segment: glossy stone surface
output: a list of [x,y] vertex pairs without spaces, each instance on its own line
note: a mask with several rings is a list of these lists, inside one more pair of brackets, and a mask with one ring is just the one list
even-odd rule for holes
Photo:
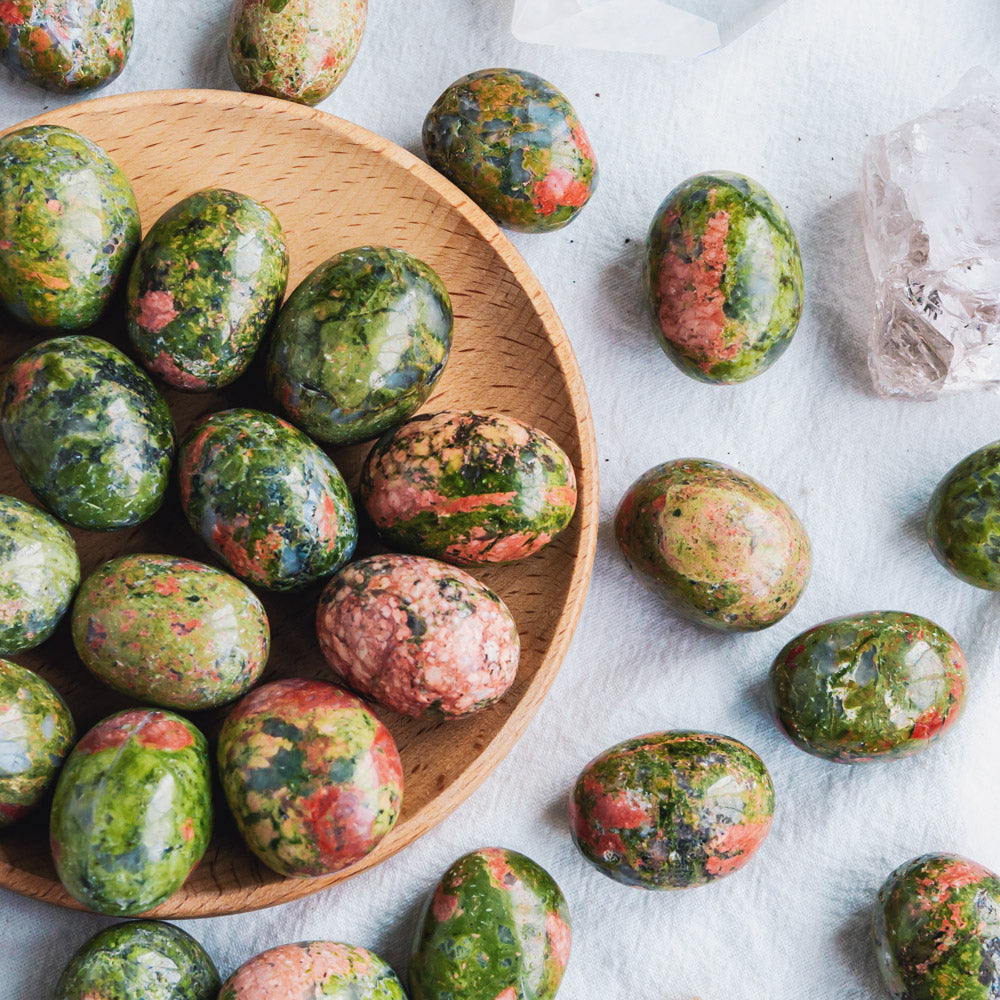
[[786,734],[801,749],[829,760],[847,763],[908,756],[925,748],[955,722],[964,704],[968,677],[966,658],[954,639],[943,629],[922,616],[890,611],[854,615],[821,623],[790,641],[776,657],[770,672],[770,693],[778,721]]
[[575,474],[568,456],[550,436],[517,420],[497,413],[448,411],[418,416],[379,439],[367,458],[361,474],[360,493],[367,511],[387,545],[461,565],[514,561],[536,553],[569,524],[575,510],[577,495]]
[[111,916],[129,916],[147,911],[168,899],[183,883],[205,852],[212,828],[211,780],[206,739],[193,724],[172,713],[149,709],[131,709],[102,720],[81,739],[68,757],[57,783],[50,821],[50,840],[55,867],[65,889],[88,908]]
[[279,418],[256,410],[234,409],[210,415],[193,427],[182,444],[178,464],[181,503],[192,527],[237,577],[249,583],[275,590],[292,590],[324,578],[337,571],[352,555],[357,539],[357,521],[350,493],[338,469],[323,451],[298,430]]
[[37,508],[9,496],[0,496],[0,655],[9,655],[36,646],[49,638],[67,610],[80,581],[80,566],[75,544],[68,531],[53,518]]
[[134,26],[133,0],[6,0],[0,7],[0,52],[5,53],[7,61],[17,72],[43,87],[57,91],[80,91],[100,87],[114,80],[123,70],[131,48]]
[[441,279],[429,266],[405,251],[383,247],[363,247],[341,252],[315,269],[293,292],[281,310],[271,338],[267,369],[268,389],[291,420],[315,440],[336,445],[372,439],[405,420],[426,400],[443,372],[451,346],[453,319],[451,301]]
[[612,747],[590,762],[577,780],[570,803],[570,824],[574,842],[586,859],[606,875],[623,884],[652,889],[678,889],[705,884],[741,869],[765,840],[773,820],[775,790],[764,762],[749,748],[731,737],[690,731],[668,731],[637,737]]
[[807,582],[811,566],[811,552],[806,532],[791,508],[767,488],[736,469],[701,459],[682,459],[656,466],[638,479],[625,494],[615,515],[615,535],[625,559],[646,586],[660,594],[679,612],[701,624],[724,630],[758,630],[774,624],[791,612]]
[[16,822],[36,806],[56,780],[59,770],[75,739],[75,725],[69,709],[59,694],[40,675],[5,660],[0,660],[0,830]]
[[932,495],[926,516],[926,527],[932,550],[939,561],[962,581],[987,590],[1000,590],[1000,440],[985,446],[963,459],[943,478]]
[[284,679],[264,685],[244,697],[230,713],[221,730],[218,745],[218,767],[225,795],[238,827],[251,850],[269,867],[284,876],[312,877],[342,870],[370,853],[397,821],[402,799],[402,765],[390,731],[355,696],[329,683],[302,679]]
[[504,601],[464,571],[425,557],[381,554],[349,564],[330,580],[321,597],[317,614],[317,631],[321,649],[337,680],[394,711],[414,717],[425,715],[459,718],[481,710],[501,698],[515,679],[520,653],[520,642],[516,624]]
[[925,854],[897,868],[879,890],[874,919],[874,935],[879,964],[887,989],[896,1000],[995,1000],[1000,994],[1000,877],[977,863],[952,854]]
[[285,291],[289,260],[280,222],[269,208],[242,194],[222,189],[208,189],[192,194],[167,210],[144,236],[131,270],[127,287],[129,339],[143,364],[173,387],[194,391],[203,391],[228,385],[246,370],[277,311]]
[[466,855],[450,866],[426,903],[418,928],[409,967],[410,1000],[499,1000],[552,1000],[556,995],[570,956],[571,926],[567,901],[555,881],[540,865],[520,853],[500,848],[485,848]]
[[503,226],[526,232],[545,232],[562,228],[574,218],[596,189],[598,170],[594,152],[573,107],[557,88],[536,75],[519,70],[498,68],[478,71],[456,80],[437,100],[424,121],[423,144],[428,161]]
[[1000,174],[995,167],[1000,153],[1000,82],[981,67],[969,71],[954,90],[934,108],[870,141],[863,160],[860,192],[867,254],[877,289],[874,319],[869,339],[868,363],[878,394],[932,399],[943,393],[985,388],[1000,390]]
[[241,90],[273,96],[308,105],[315,105],[330,95],[342,81],[357,54],[366,23],[367,0],[234,0],[228,44],[229,63],[235,80]]
[[35,496],[63,522],[92,531],[110,531],[142,523],[158,511],[166,491],[175,444],[173,417],[152,381],[116,347],[95,337],[72,336],[44,342],[28,349],[12,364],[0,389],[0,426],[12,461]]
[[160,508],[166,489],[175,446],[174,424],[168,407],[147,376],[119,350],[103,340],[87,336],[70,336],[44,342],[24,352],[11,366],[0,389],[0,427],[15,467],[37,498],[60,519],[74,526],[95,531],[108,531],[144,522]]
[[327,941],[308,941],[273,948],[252,958],[237,970],[224,984],[217,1000],[304,1000],[309,997],[325,1000],[407,1000],[402,985],[388,964],[377,955],[363,948]]
[[59,126],[37,125],[24,128],[0,138],[0,302],[18,318],[39,327],[73,331],[90,325],[103,313],[127,267],[141,236],[137,203],[127,177],[99,146],[74,131]]
[[174,924],[148,920],[117,924],[98,932],[74,954],[57,984],[53,1000],[217,1000],[220,979],[213,961],[199,942]]
[[71,621],[74,646],[86,666],[97,678],[118,691],[144,703],[184,710],[200,710],[228,703],[243,695],[259,678],[267,662],[270,634],[267,616],[260,601],[249,588],[230,575],[199,562],[167,556],[129,555],[102,564],[84,581],[74,604]]
[[737,173],[719,172],[695,175],[670,192],[655,215],[648,234],[644,270],[645,294],[662,347],[683,372],[701,381],[738,384],[762,373],[784,352],[796,330],[803,309],[804,281],[798,242],[783,210],[758,183]]

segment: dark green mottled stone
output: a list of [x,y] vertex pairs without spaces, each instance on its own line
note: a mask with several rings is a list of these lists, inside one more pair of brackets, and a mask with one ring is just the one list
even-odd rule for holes
[[82,661],[96,677],[118,691],[147,704],[192,711],[230,703],[245,693],[259,678],[267,662],[270,635],[267,616],[261,602],[249,588],[230,575],[202,563],[176,557],[138,554],[117,558],[102,564],[85,580],[74,603],[71,620],[74,645]]
[[945,476],[933,493],[927,513],[926,526],[932,550],[939,561],[961,580],[983,589],[1000,590],[1000,440],[982,448],[963,459]]
[[112,926],[94,935],[74,954],[59,980],[53,1000],[216,1000],[221,981],[213,961],[198,941],[174,925],[157,921],[133,921]]
[[721,630],[746,631],[769,627],[791,612],[808,580],[811,568],[811,548],[803,526],[789,506],[766,487],[740,471],[715,462],[698,459],[681,459],[653,467],[632,484],[620,503],[614,521],[615,536],[626,561],[645,585],[663,597],[675,610],[698,623]]
[[361,472],[360,491],[365,507],[383,539],[393,547],[463,565],[514,561],[536,553],[571,522],[577,499],[575,472],[567,455],[550,436],[517,420],[497,413],[447,411],[417,416],[381,438],[372,449]]
[[912,860],[895,870],[880,889],[874,919],[874,936],[879,963],[886,986],[895,1000],[996,1000],[1000,995],[1000,877],[973,861],[952,854],[928,854]]
[[80,579],[80,566],[75,544],[69,532],[53,518],[39,509],[8,496],[0,496],[0,655],[9,655],[35,646],[49,638],[68,608]]
[[140,240],[140,224],[137,204],[127,177],[99,146],[70,129],[37,124],[0,137],[0,300],[16,317],[40,327],[68,330],[82,329],[97,320],[106,307]]
[[450,299],[441,279],[429,266],[403,250],[379,247],[362,247],[340,253],[315,269],[295,290],[281,310],[272,335],[267,371],[269,389],[291,420],[319,442],[346,444],[374,438],[405,420],[427,399],[444,370],[452,340],[453,315]]
[[333,92],[347,73],[357,53],[365,28],[368,0],[234,0],[228,44],[229,63],[235,80],[241,90],[277,97],[309,105],[317,104]]
[[75,336],[42,342],[24,353],[12,364],[0,389],[0,426],[13,462],[32,492],[60,519],[74,526],[96,531],[107,531],[141,523],[159,510],[167,486],[175,445],[173,420],[167,406],[148,377],[117,348],[95,337]]
[[647,239],[644,275],[646,297],[663,349],[682,371],[699,380],[716,383],[739,383],[761,374],[784,352],[796,330],[803,309],[804,281],[798,242],[781,206],[757,182],[736,173],[717,172],[697,175],[683,182],[669,194],[654,216]]
[[702,885],[732,873],[747,863],[769,833],[774,811],[774,789],[768,770],[757,754],[737,740],[721,735],[687,731],[670,731],[633,738],[611,748],[590,762],[578,778],[570,803],[570,824],[574,841],[585,858],[613,880],[649,889],[676,889]]
[[122,71],[129,55],[134,29],[133,0],[6,0],[0,3],[0,52],[5,52],[9,64],[18,72],[40,86],[57,91],[79,91],[100,87],[114,80]]
[[822,623],[791,640],[779,653],[770,670],[770,692],[777,719],[788,737],[803,750],[832,761],[847,763],[908,756],[925,748],[955,722],[964,704],[968,675],[966,658],[953,638],[943,628],[920,616],[891,611],[860,614]]
[[60,768],[75,739],[75,725],[69,709],[59,694],[40,676],[24,668],[0,659],[0,829],[10,825],[32,810],[55,781]]
[[369,854],[396,823],[401,806],[403,790],[402,766],[394,740],[385,725],[355,696],[327,682],[292,678],[266,684],[249,693],[233,709],[223,724],[218,743],[219,774],[228,805],[249,848],[266,864],[283,876],[313,877],[341,870]]
[[218,1000],[406,1000],[402,985],[389,965],[377,955],[363,948],[328,941],[306,941],[273,948],[254,957],[238,969],[224,984]]
[[132,267],[128,283],[128,334],[141,362],[175,388],[203,391],[228,385],[246,370],[278,309],[285,290],[289,260],[279,220],[271,210],[247,196],[223,189],[208,189],[190,195],[163,214],[144,237]]
[[487,847],[458,859],[446,872],[426,904],[418,928],[409,967],[409,983],[411,1000],[551,1000],[556,996],[569,958],[571,941],[570,915],[565,897],[552,877],[532,859],[510,850]]
[[193,528],[238,577],[247,582],[275,590],[295,589],[332,575],[351,558],[357,541],[357,520],[348,487],[331,459],[300,431],[277,417],[250,409],[234,409],[210,415],[193,427],[183,444],[178,465],[182,506]]
[[594,152],[573,107],[556,87],[532,73],[501,68],[478,71],[456,81],[440,96],[427,115],[423,128],[423,145],[429,163],[459,187],[488,214],[508,228],[528,232],[544,232],[560,229],[572,220],[597,189],[598,169]]
[[206,739],[193,724],[172,713],[149,709],[132,709],[107,718],[90,730],[73,749],[60,775],[52,805],[50,836],[53,857],[60,880],[71,895],[92,910],[116,917],[143,913],[168,899],[181,886],[205,852],[212,828],[211,780]]

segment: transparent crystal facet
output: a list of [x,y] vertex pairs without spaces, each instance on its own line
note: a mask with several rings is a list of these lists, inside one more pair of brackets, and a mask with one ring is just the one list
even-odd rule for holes
[[979,69],[971,71],[938,108],[872,141],[864,157],[862,183],[865,238],[871,268],[878,287],[875,320],[869,344],[869,366],[878,393],[930,399],[944,392],[983,388],[1000,389],[1000,85],[987,71]]
[[512,28],[514,35],[521,41],[565,47],[648,53],[685,57],[700,55],[730,42],[781,4],[785,0],[674,0],[670,4],[664,0],[515,0]]

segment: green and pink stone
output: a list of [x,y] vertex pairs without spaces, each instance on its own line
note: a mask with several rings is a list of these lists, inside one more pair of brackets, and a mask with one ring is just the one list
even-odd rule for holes
[[78,743],[66,761],[57,783],[50,820],[50,843],[57,873],[67,892],[89,909],[111,916],[129,916],[148,911],[173,896],[206,852],[212,828],[211,780],[207,742],[195,725],[170,712],[141,708],[114,714],[91,729]]
[[389,965],[377,955],[363,948],[328,941],[307,941],[276,947],[255,956],[233,973],[222,987],[217,1000],[304,1000],[308,998],[327,1000],[407,1000],[402,985]]
[[631,485],[619,505],[614,522],[616,539],[628,564],[648,587],[663,596],[676,610],[700,624],[723,630],[746,631],[766,628],[784,618],[796,604],[808,580],[811,567],[811,549],[804,528],[789,506],[763,485],[738,470],[707,460],[681,459],[652,468]]
[[34,809],[56,781],[60,769],[75,740],[75,725],[69,709],[59,693],[38,674],[0,658],[0,830],[18,821]]
[[263,685],[245,696],[225,719],[218,741],[218,768],[225,796],[242,837],[259,859],[283,876],[314,877],[342,870],[370,853],[395,824],[401,807],[403,788],[402,766],[394,740],[385,725],[355,696],[323,680],[287,679]]
[[429,163],[455,184],[495,220],[508,228],[528,232],[556,231],[569,223],[590,199],[598,183],[597,159],[577,114],[565,96],[550,83],[534,74],[518,70],[497,68],[478,71],[458,79],[439,97],[424,120],[423,145]]
[[587,765],[576,782],[570,801],[570,825],[574,842],[585,858],[604,874],[623,884],[650,889],[679,889],[706,884],[741,869],[763,843],[771,827],[774,810],[774,788],[768,771],[760,757],[744,744],[727,736],[689,731],[668,731],[632,738],[605,751]]
[[832,620],[816,626],[791,640],[777,655],[770,672],[771,700],[780,726],[793,743],[809,753],[838,763],[853,763],[910,756],[936,741],[957,719],[965,702],[968,674],[966,658],[955,640],[942,628],[922,616],[892,611],[866,613]]
[[365,507],[386,545],[464,566],[517,561],[538,552],[571,522],[577,497],[575,471],[567,455],[549,435],[520,421],[497,413],[447,411],[417,416],[382,437],[370,451],[361,473],[360,492]]
[[895,1000],[996,1000],[1000,995],[1000,877],[970,859],[951,854],[928,854],[909,861],[894,871],[879,890],[874,917],[874,936],[878,961],[887,989]]
[[418,927],[409,967],[410,1000],[554,1000],[570,957],[572,931],[568,906],[562,891],[548,872],[528,857],[504,848],[483,848],[460,858],[449,867],[426,903]]
[[656,213],[648,233],[644,271],[645,294],[662,348],[684,373],[702,381],[725,384],[743,382],[764,372],[789,347],[803,309],[804,283],[799,244],[783,210],[757,182],[736,173],[718,172],[695,175],[671,191]]
[[276,314],[285,291],[289,261],[280,222],[269,208],[249,197],[229,190],[213,188],[196,192],[167,210],[145,235],[132,266],[127,287],[127,327],[130,340],[142,364],[173,387],[190,391],[206,391],[228,385],[245,372]]
[[363,696],[404,715],[463,718],[493,704],[505,694],[516,676],[520,652],[518,629],[508,608],[499,597],[461,569],[424,557],[388,554],[351,562],[330,580],[322,594],[317,613],[317,633],[321,649],[335,677]]
[[259,678],[267,662],[270,637],[268,620],[261,602],[248,587],[230,575],[202,563],[176,557],[140,554],[121,557],[102,564],[84,581],[74,604],[71,621],[73,642],[83,663],[97,678],[118,691],[147,704],[190,711],[202,710],[231,702],[243,695]]
[[367,0],[235,0],[232,11],[228,44],[229,63],[235,80],[241,90],[281,98],[308,105],[315,105],[330,95],[342,81],[354,60],[364,32],[367,13]]

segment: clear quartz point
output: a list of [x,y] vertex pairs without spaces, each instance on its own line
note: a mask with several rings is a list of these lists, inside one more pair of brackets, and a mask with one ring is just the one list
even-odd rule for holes
[[864,156],[861,187],[866,248],[877,287],[875,319],[869,342],[869,366],[877,393],[931,400],[941,393],[981,388],[1000,389],[1000,85],[985,69],[971,70],[941,105],[871,142]]

